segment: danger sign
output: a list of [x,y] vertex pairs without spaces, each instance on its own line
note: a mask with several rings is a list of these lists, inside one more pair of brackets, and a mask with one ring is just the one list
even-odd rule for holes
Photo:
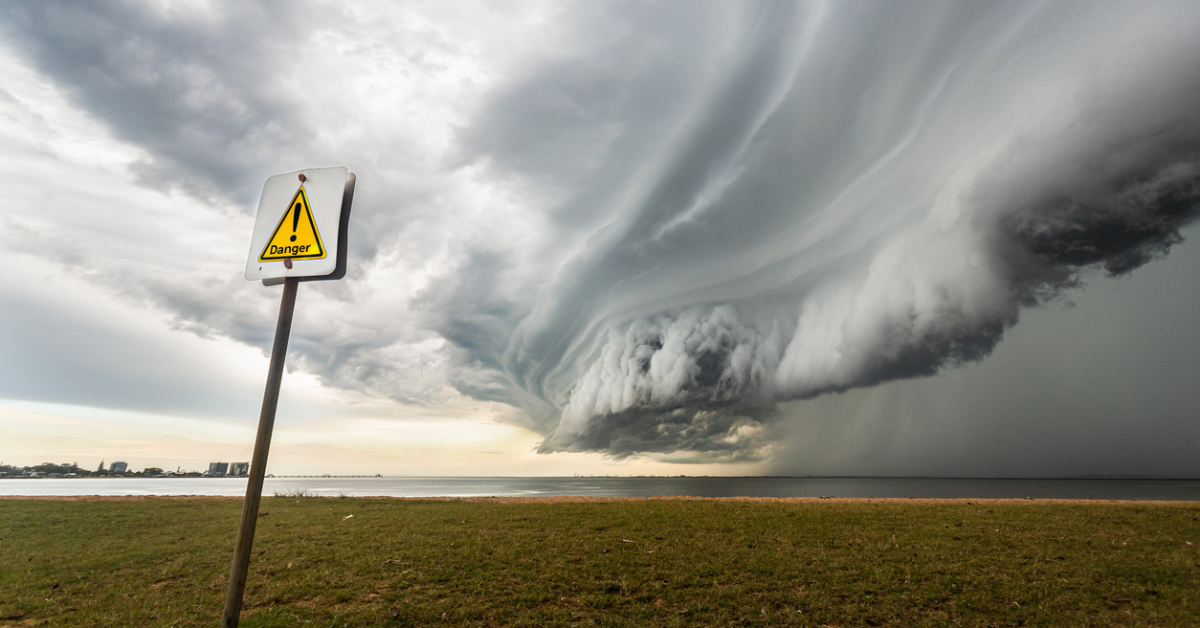
[[267,284],[281,283],[287,277],[303,278],[307,280],[340,279],[345,273],[345,255],[348,219],[356,176],[344,167],[333,167],[302,170],[270,177],[265,184],[259,205],[245,273],[247,280],[262,280]]
[[261,262],[290,259],[321,259],[327,256],[302,184],[285,210],[270,239],[257,258]]

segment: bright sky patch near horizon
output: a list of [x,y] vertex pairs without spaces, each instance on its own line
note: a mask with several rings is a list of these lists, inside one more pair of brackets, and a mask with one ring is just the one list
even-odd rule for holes
[[129,461],[132,468],[205,469],[209,461],[249,460],[280,292],[241,277],[258,197],[268,175],[342,164],[358,175],[345,280],[301,286],[269,472],[445,475],[724,474],[1200,477],[1200,356],[1197,215],[1200,211],[1200,8],[1194,2],[1019,2],[978,5],[792,2],[516,3],[44,2],[0,8],[0,382],[0,463]]

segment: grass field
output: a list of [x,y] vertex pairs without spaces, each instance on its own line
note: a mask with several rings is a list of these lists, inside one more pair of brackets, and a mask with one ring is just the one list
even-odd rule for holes
[[[1200,504],[997,502],[833,501],[655,499],[510,502],[288,497],[267,497],[262,505],[241,626],[1110,626],[1196,626],[1200,621]],[[219,626],[241,499],[223,498],[86,499],[81,501],[0,498],[0,626]]]

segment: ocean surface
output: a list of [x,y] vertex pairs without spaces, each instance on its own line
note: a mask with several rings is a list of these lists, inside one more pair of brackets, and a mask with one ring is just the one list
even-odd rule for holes
[[[290,477],[265,479],[263,495],[307,493],[316,496],[467,497],[494,496],[588,496],[799,497],[902,498],[1005,498],[1200,501],[1200,480],[1031,479],[852,478],[731,477]],[[47,479],[0,479],[0,496],[138,496],[163,495],[244,496],[247,480],[243,478],[55,478]]]

